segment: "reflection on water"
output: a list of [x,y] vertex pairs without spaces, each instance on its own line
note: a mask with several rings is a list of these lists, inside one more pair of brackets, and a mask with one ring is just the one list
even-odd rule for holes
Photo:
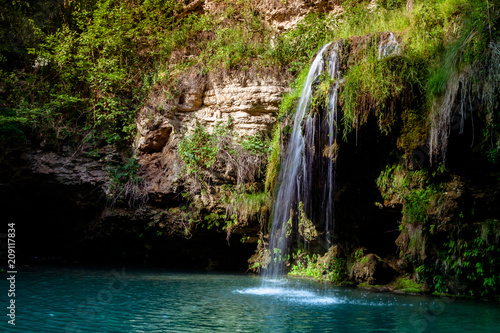
[[334,287],[307,281],[284,279],[269,283],[264,288],[260,278],[246,275],[207,274],[125,269],[44,269],[38,268],[18,273],[16,300],[16,325],[15,330],[3,320],[2,331],[13,332],[371,332],[375,331],[392,332],[449,332],[468,331],[495,332],[500,325],[500,305],[496,303],[433,298],[368,292],[355,289]]

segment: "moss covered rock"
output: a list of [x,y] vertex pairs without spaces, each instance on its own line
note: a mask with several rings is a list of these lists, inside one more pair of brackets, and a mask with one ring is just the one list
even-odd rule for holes
[[378,256],[375,254],[368,254],[357,261],[351,266],[350,271],[350,279],[358,283],[364,283],[372,285],[379,284],[384,284],[389,282],[394,277],[396,272],[389,266]]

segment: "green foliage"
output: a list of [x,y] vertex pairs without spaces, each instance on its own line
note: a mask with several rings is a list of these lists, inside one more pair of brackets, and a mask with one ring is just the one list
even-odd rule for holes
[[136,176],[140,166],[136,158],[129,158],[120,163],[115,163],[109,162],[106,169],[110,178],[112,183],[117,184],[123,184],[129,181],[140,182],[142,179]]
[[275,46],[271,53],[279,63],[291,65],[289,71],[296,73],[303,71],[310,60],[320,47],[335,38],[334,31],[336,19],[335,15],[333,16],[320,13],[310,13],[304,19],[300,21],[296,28],[292,29],[285,33],[276,37],[275,42]]
[[[424,110],[418,110],[419,114],[428,115],[430,106],[444,91],[453,74],[464,70],[466,66],[485,60],[489,53],[488,46],[495,31],[496,11],[495,4],[479,0],[472,1],[458,0],[442,0],[438,1],[422,1],[416,2],[412,11],[408,11],[397,1],[378,1],[379,9],[375,11],[368,10],[364,3],[348,3],[343,14],[343,24],[336,29],[336,35],[344,38],[388,31],[396,33],[404,46],[404,50],[402,56],[379,60],[374,52],[363,57],[361,61],[351,66],[345,74],[345,83],[339,97],[343,103],[343,116],[344,140],[353,127],[357,128],[365,122],[369,112],[374,112],[379,121],[380,130],[386,133],[390,131],[395,119],[393,101],[401,101],[403,109],[411,107],[413,98],[419,96],[419,103]],[[421,127],[411,134],[424,133],[428,124],[420,123]],[[409,144],[403,143],[408,152]]]
[[[26,114],[33,128],[45,139],[56,141],[71,137],[93,137],[96,142],[102,138],[112,144],[128,142],[135,133],[134,123],[138,102],[137,92],[139,72],[148,68],[149,61],[138,52],[144,46],[139,40],[145,31],[141,30],[141,25],[148,20],[142,17],[145,12],[168,16],[167,12],[150,11],[148,6],[158,6],[153,0],[141,4],[137,1],[122,2],[109,0],[92,3],[86,1],[66,3],[56,10],[57,16],[62,15],[55,26],[39,28],[36,33],[37,39],[25,42],[24,70],[10,72],[26,83],[18,90],[15,84],[7,93],[10,99],[9,106],[18,112]],[[49,12],[42,13],[43,20],[53,17]],[[55,135],[46,135],[55,131]],[[22,105],[29,105],[28,109]]]
[[[433,63],[428,80],[427,90],[432,97],[439,96],[444,93],[447,83],[451,78],[453,73],[460,72],[466,67],[476,62],[485,61],[488,54],[488,45],[492,37],[492,33],[496,32],[494,27],[497,18],[494,14],[498,9],[495,4],[480,0],[467,1],[461,0],[448,0],[434,3],[426,2],[418,8],[417,24],[428,32],[429,38],[440,39],[439,51],[443,51],[437,56],[438,61]],[[459,32],[451,42],[443,44],[445,40],[445,34],[452,29]],[[442,26],[441,32],[436,30],[438,26]]]
[[[229,26],[220,27],[214,26],[214,31],[216,38],[207,42],[206,47],[202,56],[207,60],[208,66],[213,68],[222,67],[228,69],[234,69],[250,65],[250,60],[256,59],[259,55],[266,54],[267,48],[263,41],[268,41],[269,35],[264,35],[264,27],[260,17],[247,8],[243,8],[242,12],[237,13],[241,16],[242,23]],[[235,9],[230,4],[226,10],[228,18],[234,19]]]
[[365,250],[362,248],[358,248],[352,255],[354,263],[355,262],[361,260],[365,255]]
[[46,34],[54,31],[63,22],[68,18],[67,4],[60,1],[52,0],[28,0],[26,1],[14,0],[12,1],[2,1],[2,10],[0,14],[0,64],[4,64],[8,67],[19,65],[23,57],[27,56],[29,48],[41,42]]
[[252,154],[256,155],[260,155],[262,154],[267,155],[269,151],[269,144],[268,140],[264,139],[262,135],[256,134],[254,135],[245,137],[242,141],[241,139],[241,146],[244,150],[249,152]]
[[[431,183],[429,171],[424,169],[420,170],[410,171],[406,170],[402,164],[395,164],[391,165],[387,165],[385,170],[383,170],[377,179],[376,183],[382,193],[382,197],[386,200],[393,200],[397,202],[402,202],[407,200],[412,201],[418,201],[419,197],[428,202],[428,197],[432,194],[436,194],[437,186],[439,186],[432,182]],[[438,176],[442,173],[443,169],[438,168],[438,171],[432,176]]]
[[328,253],[322,257],[315,254],[309,255],[299,249],[297,252],[292,254],[292,259],[294,259],[295,263],[291,265],[291,268],[288,274],[294,276],[310,277],[316,280],[330,282],[336,284],[340,284],[347,278],[346,269],[346,261],[342,258],[333,258],[329,260]]
[[196,174],[201,178],[201,171],[207,169],[211,169],[215,164],[218,151],[217,138],[216,134],[210,134],[204,126],[202,126],[197,120],[193,133],[184,137],[178,144],[178,152],[182,160],[186,166],[186,171],[187,175]]
[[106,170],[109,178],[109,183],[106,191],[111,207],[118,203],[128,203],[129,207],[142,204],[147,200],[147,194],[144,188],[144,179],[138,176],[140,166],[137,159],[132,157],[133,158],[126,158],[119,162],[111,161],[107,162]]
[[377,2],[377,5],[379,8],[390,9],[388,10],[400,8],[404,6],[406,2],[407,1],[401,0],[381,0]]
[[[59,140],[72,140],[78,138],[78,126],[82,124],[80,120],[84,112],[83,108],[84,100],[79,95],[60,90],[61,86],[42,79],[36,75],[22,71],[6,72],[0,70],[0,89],[4,92],[0,96],[0,121],[4,127],[8,128],[11,133],[16,133],[16,137],[25,137],[30,134],[34,128],[38,128],[38,135],[41,139],[49,142]],[[10,138],[7,134],[4,138]]]
[[318,79],[318,83],[313,93],[310,112],[319,114],[321,109],[326,109],[329,103],[330,88],[335,80],[331,78],[328,72],[323,72]]
[[330,262],[330,263],[327,269],[326,280],[336,284],[340,284],[341,283],[347,279],[346,267],[346,263],[344,259],[340,258],[336,258],[334,261]]
[[496,163],[498,161],[499,151],[500,153],[500,148],[499,146],[495,146],[489,149],[486,153],[486,159],[492,163]]
[[8,109],[1,110],[0,119],[0,142],[8,141],[13,142],[23,141],[26,137],[24,131],[22,130],[26,123],[26,119],[18,117],[12,112]]
[[[181,193],[185,201],[185,204],[179,208],[170,208],[165,211],[165,215],[169,216],[168,222],[169,221],[170,234],[177,232],[182,231],[182,235],[186,238],[190,238],[198,227],[209,230],[214,229],[220,231],[226,231],[229,239],[231,226],[235,223],[234,217],[228,215],[224,210],[219,207],[214,207],[209,210],[204,205],[202,201],[191,198],[187,192]],[[167,227],[165,224],[159,226]]]
[[[467,224],[463,222],[466,216],[462,212],[458,214],[457,221],[447,224],[447,228],[452,228],[442,235],[438,228],[443,228],[442,222],[436,219],[435,213],[440,211],[440,201],[445,188],[438,182],[445,169],[441,166],[431,173],[425,170],[407,171],[400,165],[393,165],[386,168],[378,178],[377,183],[386,202],[399,203],[403,205],[403,218],[400,227],[401,235],[398,241],[401,251],[401,256],[413,256],[413,263],[422,263],[415,270],[420,282],[430,285],[438,293],[468,294],[472,295],[491,296],[497,292],[500,277],[499,270],[494,258],[500,254],[498,246],[498,237],[499,233],[496,220],[488,220],[480,224]],[[437,237],[445,237],[444,246],[433,249],[424,246],[426,241],[437,242]],[[456,286],[466,284],[469,289],[465,290]]]
[[419,170],[409,171],[401,164],[395,164],[393,165],[387,165],[385,170],[383,170],[377,179],[376,183],[380,190],[383,198],[388,201],[392,200],[399,203],[403,203],[407,206],[404,211],[405,215],[410,223],[421,221],[423,224],[427,220],[426,213],[427,208],[432,199],[436,197],[442,189],[442,184],[434,182],[432,177],[442,175],[443,169],[438,167],[436,172],[432,173],[425,169]]
[[[500,269],[496,261],[500,254],[500,248],[498,244],[498,220],[488,220],[479,224],[463,227],[452,233],[448,233],[444,247],[439,250],[437,260],[429,265],[420,266],[417,270],[421,281],[428,283],[433,286],[436,293],[451,293],[473,296],[493,296],[498,293],[500,280]],[[460,283],[467,283],[468,289],[457,287]]]
[[260,220],[265,217],[266,212],[270,210],[270,195],[266,192],[259,192],[249,191],[243,192],[233,188],[229,192],[224,201],[226,205],[226,210],[227,214],[233,217],[235,224],[241,223],[243,224],[247,223],[253,219],[261,221]]
[[[258,135],[245,137],[240,141],[237,134],[232,130],[232,121],[230,118],[227,123],[220,122],[214,126],[211,132],[203,125],[197,121],[191,133],[184,136],[178,144],[178,152],[181,159],[184,163],[183,176],[194,180],[197,185],[190,189],[190,194],[184,193],[189,202],[191,197],[196,199],[188,204],[192,216],[189,225],[207,228],[220,228],[226,231],[229,237],[234,227],[239,224],[245,224],[252,220],[259,220],[265,216],[270,204],[270,197],[266,192],[260,191],[258,183],[254,183],[260,175],[260,163],[265,160],[269,148],[267,140]],[[232,181],[236,180],[236,185],[221,185],[219,193],[214,193],[211,184],[213,180],[228,176],[229,173]],[[209,201],[216,198],[217,202],[215,206],[207,210],[201,197],[213,197]]]
[[378,33],[386,31],[391,31],[397,33],[404,32],[411,23],[411,14],[402,8],[391,10],[372,10],[366,6],[365,2],[351,1],[344,5],[344,11],[341,15],[342,23],[335,27],[334,34],[336,38],[341,38],[346,39],[353,36],[362,36],[371,33]]
[[[1,23],[0,60],[13,65],[6,73],[17,77],[20,82],[5,90],[8,101],[0,106],[14,110],[17,118],[11,114],[2,117],[6,132],[15,136],[33,129],[45,139],[56,141],[62,139],[92,137],[94,143],[102,139],[113,144],[129,143],[135,133],[134,116],[151,89],[162,89],[169,98],[175,97],[175,82],[180,74],[188,70],[204,74],[221,69],[247,71],[252,69],[290,70],[298,74],[321,45],[336,38],[347,38],[375,32],[392,31],[399,34],[407,47],[403,63],[399,68],[371,60],[353,67],[346,76],[346,116],[344,120],[347,130],[359,113],[360,95],[366,95],[378,113],[382,131],[389,131],[391,115],[385,118],[382,108],[388,97],[399,95],[403,86],[417,84],[427,87],[431,95],[439,95],[453,71],[484,57],[491,35],[495,33],[497,7],[494,2],[456,0],[418,1],[411,12],[406,11],[399,0],[380,1],[378,10],[367,9],[366,4],[355,1],[343,3],[344,12],[331,14],[310,13],[294,28],[280,34],[275,33],[264,22],[260,13],[253,5],[234,0],[215,3],[216,8],[203,14],[181,15],[185,6],[182,2],[170,0],[127,1],[109,0],[60,2],[48,1],[7,2],[0,18]],[[291,109],[295,97],[284,98],[282,109]],[[433,68],[427,80],[422,80],[423,68]]]
[[377,185],[381,191],[386,206],[393,206],[397,204],[403,205],[401,223],[399,227],[401,234],[397,241],[400,251],[400,255],[403,259],[408,255],[417,262],[421,262],[425,257],[425,241],[430,235],[435,233],[436,226],[433,222],[435,221],[436,207],[439,207],[444,190],[444,185],[440,182],[439,178],[443,170],[439,168],[436,172],[431,173],[427,170],[408,171],[400,164],[386,167],[377,180]]
[[[1,16],[0,62],[8,60],[14,67],[1,73],[2,79],[9,77],[2,85],[2,101],[0,107],[15,111],[2,111],[3,137],[14,136],[33,130],[45,140],[55,141],[69,139],[80,140],[85,136],[89,142],[98,143],[102,139],[111,144],[128,144],[135,134],[134,122],[137,111],[151,90],[161,89],[168,100],[176,96],[176,81],[183,72],[189,71],[204,74],[222,69],[246,71],[252,68],[275,71],[285,70],[296,58],[294,39],[282,39],[265,25],[259,13],[251,5],[238,1],[217,2],[215,10],[185,16],[183,2],[171,0],[111,0],[56,2],[48,1],[9,2]],[[283,57],[282,49],[289,49],[293,56]]]
[[433,198],[440,193],[436,187],[437,186],[429,185],[425,188],[419,188],[411,190],[405,197],[405,203],[403,212],[406,223],[419,224],[427,224],[429,217],[429,206]]
[[214,212],[212,212],[204,216],[202,221],[199,221],[199,225],[204,228],[209,229],[216,227],[220,227],[221,221],[226,220],[227,216],[222,214],[218,214]]
[[178,152],[181,159],[185,165],[185,176],[195,175],[200,181],[204,181],[214,173],[220,172],[224,166],[226,173],[228,169],[231,169],[236,173],[237,183],[241,184],[249,180],[253,180],[259,172],[258,167],[254,168],[249,164],[249,160],[255,158],[264,158],[269,150],[268,141],[261,136],[249,136],[244,138],[239,142],[237,133],[232,129],[232,119],[230,118],[227,123],[219,122],[215,125],[211,133],[207,129],[206,127],[197,121],[194,128],[191,133],[184,136],[178,145]]
[[300,258],[303,260],[297,260],[296,264],[292,266],[288,274],[294,276],[301,276],[310,277],[318,279],[322,278],[322,272],[320,268],[316,265],[317,257],[314,253],[313,256],[305,255]]

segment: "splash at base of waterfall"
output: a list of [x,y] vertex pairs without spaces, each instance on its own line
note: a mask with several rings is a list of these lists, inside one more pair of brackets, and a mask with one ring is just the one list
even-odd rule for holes
[[[279,279],[275,280],[268,280],[266,286],[242,289],[238,289],[232,292],[237,294],[268,298],[280,302],[285,302],[289,304],[298,304],[320,306],[345,305],[375,306],[377,307],[394,305],[391,300],[377,301],[377,300],[353,298],[350,297],[337,295],[334,290],[321,290],[313,288],[309,285],[305,284],[297,284],[287,279]],[[401,306],[413,306],[413,304],[398,304]]]

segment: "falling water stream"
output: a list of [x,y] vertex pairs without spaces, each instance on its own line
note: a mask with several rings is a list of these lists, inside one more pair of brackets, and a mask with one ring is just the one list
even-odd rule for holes
[[[284,259],[287,255],[294,222],[297,218],[292,215],[302,208],[307,216],[317,216],[317,219],[323,221],[325,226],[325,248],[328,249],[331,243],[334,219],[335,159],[336,151],[337,93],[339,82],[338,45],[329,43],[322,47],[313,61],[307,76],[294,114],[293,127],[283,159],[278,180],[279,186],[273,208],[273,221],[269,244],[270,256],[269,266],[263,273],[265,280],[275,280],[284,274]],[[314,85],[318,83],[318,78],[326,71],[332,82],[329,92],[328,105],[326,115],[322,116],[314,112],[310,112],[313,95]],[[319,198],[313,191],[317,191],[317,186],[313,186],[313,165],[319,158],[327,161],[320,164],[320,175],[323,179],[321,192],[320,203],[314,203],[315,207],[319,207],[320,214],[314,213],[312,198]],[[317,142],[324,142],[323,146]]]
[[[318,52],[310,68],[295,110],[293,127],[283,159],[278,180],[278,189],[273,208],[272,225],[269,242],[270,259],[269,266],[263,270],[263,284],[261,289],[253,290],[255,294],[269,295],[287,293],[300,293],[300,290],[285,289],[281,284],[286,283],[285,274],[285,263],[290,251],[290,239],[294,231],[298,237],[297,249],[301,246],[297,224],[302,223],[297,215],[305,214],[316,225],[324,224],[324,250],[328,250],[332,244],[335,221],[334,199],[335,195],[337,156],[337,125],[338,117],[337,106],[338,88],[343,82],[340,69],[340,58],[343,42],[325,44]],[[388,32],[381,35],[378,51],[379,59],[399,54],[400,47],[393,33]],[[328,104],[323,113],[310,110],[315,90],[325,80],[325,76],[329,76]],[[308,245],[305,238],[304,245]]]

